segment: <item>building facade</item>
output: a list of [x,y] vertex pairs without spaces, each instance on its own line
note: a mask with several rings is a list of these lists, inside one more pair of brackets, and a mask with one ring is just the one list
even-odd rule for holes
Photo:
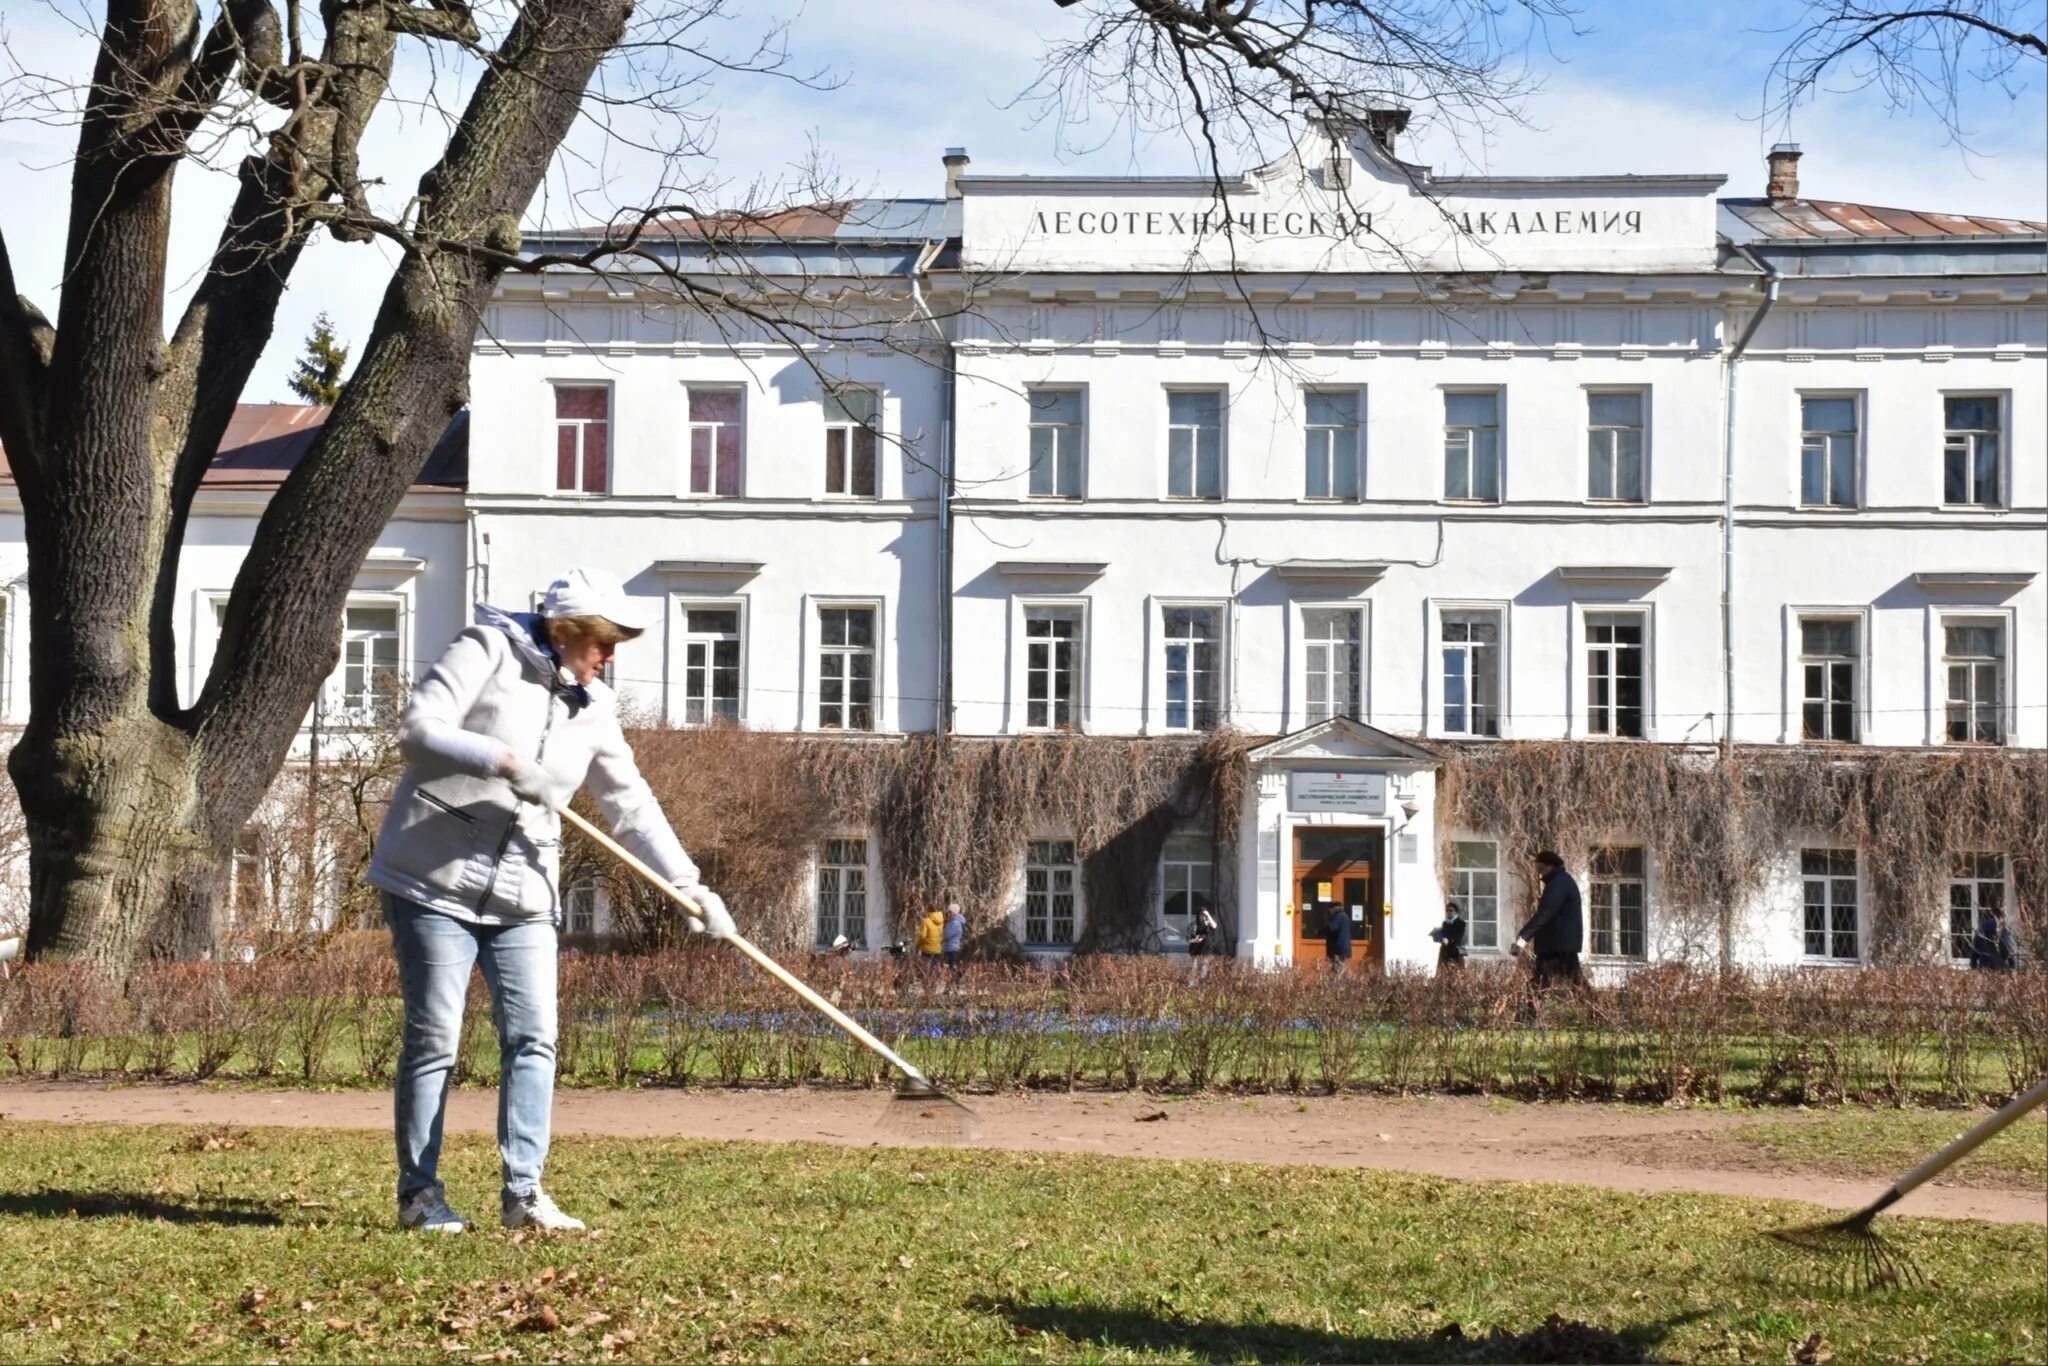
[[[666,608],[663,628],[620,658],[621,698],[646,722],[865,737],[1070,735],[1166,742],[1228,728],[1251,737],[1241,810],[1165,834],[1148,898],[1149,946],[1176,948],[1199,908],[1217,907],[1236,955],[1267,964],[1313,961],[1326,916],[1349,914],[1369,962],[1423,964],[1446,895],[1465,905],[1477,952],[1500,952],[1529,908],[1526,851],[1442,801],[1445,756],[1517,741],[1664,746],[1715,764],[1742,750],[2040,750],[2048,740],[2048,327],[2047,226],[1802,199],[1794,148],[1774,152],[1766,195],[1730,199],[1717,175],[1442,178],[1398,158],[1387,120],[1313,129],[1293,155],[1236,179],[976,176],[951,152],[944,198],[861,201],[757,220],[672,225],[662,246],[672,272],[726,291],[745,306],[707,315],[647,264],[504,280],[474,357],[468,484],[458,520],[393,523],[390,556],[422,563],[400,586],[363,591],[400,609],[393,669],[433,656],[473,599],[527,607],[563,565],[599,563]],[[1870,850],[1789,829],[1720,954],[1757,965],[1868,961]],[[1594,957],[1617,967],[1703,951],[1664,911],[1658,830],[1596,831],[1579,843]],[[1087,938],[1086,847],[1049,827],[1019,842],[1010,886],[978,892],[1026,952],[1058,953]],[[851,829],[811,850],[816,937],[893,938],[876,832]],[[1949,881],[1970,905],[2010,906],[2026,850],[1982,849]],[[221,548],[220,572],[193,566],[195,677],[209,583],[231,581],[235,520],[194,520]],[[1929,943],[1944,936],[1943,904],[1927,905]]]

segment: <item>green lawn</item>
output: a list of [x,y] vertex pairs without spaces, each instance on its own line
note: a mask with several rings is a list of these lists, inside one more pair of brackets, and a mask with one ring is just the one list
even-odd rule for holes
[[[1700,1137],[1707,1149],[1721,1149],[1731,1166],[1757,1159],[1774,1168],[1869,1179],[1874,1172],[1899,1176],[1988,1116],[1988,1112],[1938,1113],[1886,1110],[1834,1110],[1809,1117],[1762,1120]],[[1946,1183],[1995,1186],[2031,1186],[2048,1191],[2048,1117],[2038,1110],[1984,1145],[1939,1178]]]
[[[597,1237],[549,1242],[491,1232],[435,1241],[391,1229],[387,1136],[259,1130],[208,1146],[187,1129],[6,1125],[0,1183],[0,1360],[721,1360],[936,1361],[1543,1360],[1568,1350],[1608,1359],[1782,1362],[1816,1332],[1835,1361],[2036,1361],[2044,1355],[2043,1229],[1909,1220],[1887,1222],[1928,1273],[1930,1288],[1865,1296],[1809,1276],[1810,1266],[1755,1233],[1814,1211],[1768,1202],[1454,1182],[1393,1174],[1026,1154],[572,1139],[558,1145],[550,1182],[565,1205],[594,1219]],[[487,1141],[454,1142],[446,1169],[459,1208],[494,1213],[495,1154]],[[1592,1325],[1593,1335],[1543,1326],[1551,1314]]]

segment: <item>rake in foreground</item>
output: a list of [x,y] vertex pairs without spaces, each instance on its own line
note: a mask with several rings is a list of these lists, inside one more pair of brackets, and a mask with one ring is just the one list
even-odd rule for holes
[[[902,1136],[930,1142],[966,1142],[977,1136],[979,1120],[972,1110],[943,1091],[923,1073],[749,940],[735,934],[726,941],[898,1072],[901,1077],[893,1101],[882,1122],[884,1128]],[[686,893],[669,884],[637,857],[578,814],[566,807],[557,809],[561,817],[620,860],[683,909],[696,916],[699,910]]]
[[1878,1216],[1916,1188],[1928,1182],[2033,1109],[2048,1101],[2048,1079],[2044,1079],[1913,1169],[1870,1205],[1840,1221],[1772,1231],[1770,1236],[1781,1243],[1821,1257],[1825,1265],[1841,1273],[1853,1287],[1867,1291],[1923,1284],[1925,1278],[1909,1256],[1874,1227]]

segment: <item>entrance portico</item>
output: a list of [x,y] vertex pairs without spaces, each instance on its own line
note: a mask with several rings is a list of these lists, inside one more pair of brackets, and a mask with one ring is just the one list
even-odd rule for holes
[[1440,920],[1442,897],[1436,872],[1435,775],[1440,762],[1434,752],[1357,721],[1335,717],[1253,749],[1240,835],[1238,954],[1266,966],[1321,966],[1323,925],[1332,914],[1353,919],[1352,971],[1377,971],[1397,965],[1427,966],[1436,954],[1427,932]]

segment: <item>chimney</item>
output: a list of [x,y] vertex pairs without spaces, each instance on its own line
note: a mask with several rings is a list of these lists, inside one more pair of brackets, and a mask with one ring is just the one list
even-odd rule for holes
[[971,163],[965,147],[949,147],[944,150],[942,161],[945,168],[945,182],[946,198],[952,200],[961,198],[961,193],[958,183],[960,177]]
[[1370,138],[1389,156],[1394,156],[1396,136],[1405,131],[1410,119],[1410,110],[1403,108],[1388,107],[1384,108],[1370,108],[1365,111],[1364,124]]
[[1767,158],[1768,174],[1765,197],[1773,203],[1797,199],[1799,194],[1798,163],[1802,155],[1799,145],[1794,143],[1778,143],[1771,148]]

